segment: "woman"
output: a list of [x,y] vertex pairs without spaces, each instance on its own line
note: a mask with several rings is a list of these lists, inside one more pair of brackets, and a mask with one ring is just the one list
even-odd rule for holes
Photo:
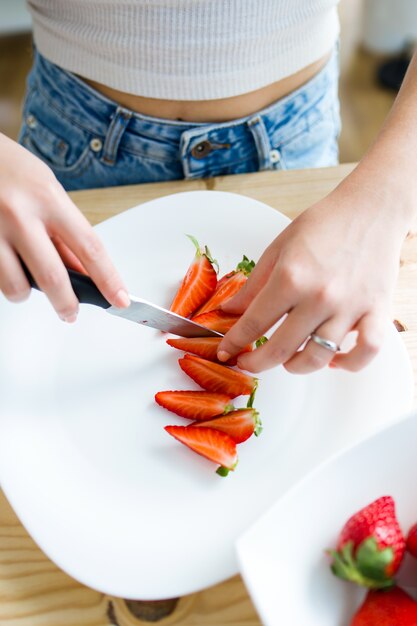
[[[79,306],[70,286],[63,263],[86,269],[108,300],[116,306],[128,306],[127,291],[98,238],[63,190],[270,169],[332,165],[337,162],[338,109],[337,92],[337,0],[96,0],[30,0],[37,49],[26,100],[20,146],[2,136],[0,140],[0,289],[13,302],[26,298],[30,290],[16,255],[23,258],[62,319],[73,322]],[[286,315],[285,320],[264,346],[239,358],[240,367],[256,372],[281,363],[294,373],[305,373],[330,365],[356,371],[367,364],[378,351],[390,313],[391,299],[398,269],[401,244],[416,213],[412,151],[417,144],[416,71],[415,60],[381,134],[353,173],[325,198],[308,209],[269,245],[244,288],[223,308],[244,314],[220,344],[219,357],[224,362]],[[338,353],[338,346],[352,328],[358,331],[357,346],[346,354]]]

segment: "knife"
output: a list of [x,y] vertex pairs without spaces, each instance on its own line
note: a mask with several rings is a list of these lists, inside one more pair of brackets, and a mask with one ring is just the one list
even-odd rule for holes
[[[222,333],[210,329],[143,299],[129,294],[131,303],[128,307],[123,309],[112,306],[103,296],[91,278],[74,270],[67,268],[72,288],[80,303],[90,304],[104,309],[111,314],[150,327],[187,338],[198,337],[223,337]],[[31,287],[40,290],[34,279],[25,264],[22,262],[23,269]]]

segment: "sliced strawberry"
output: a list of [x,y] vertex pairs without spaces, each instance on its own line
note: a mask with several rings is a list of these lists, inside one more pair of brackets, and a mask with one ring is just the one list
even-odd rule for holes
[[232,398],[242,395],[250,395],[249,404],[252,401],[258,384],[258,379],[242,372],[226,366],[218,364],[190,354],[186,354],[183,358],[179,359],[179,363],[184,372],[190,376],[194,381],[206,390],[229,395]]
[[236,443],[241,443],[247,440],[254,433],[256,437],[261,433],[262,427],[258,412],[253,408],[244,408],[231,411],[225,415],[221,415],[214,418],[193,423],[191,426],[196,427],[207,427],[216,429],[226,433],[231,436]]
[[192,426],[178,426],[170,425],[165,427],[165,430],[176,439],[199,454],[220,465],[217,471],[220,475],[227,475],[228,471],[235,469],[238,460],[235,442],[230,436],[223,432],[210,428],[199,428]]
[[231,277],[235,274],[235,270],[233,270],[228,273],[224,275],[219,279],[218,280],[216,288],[216,290],[222,287],[223,284]]
[[[167,339],[167,344],[173,347],[202,357],[211,361],[218,362],[217,357],[217,353],[218,347],[223,337],[207,337],[185,338],[179,338]],[[228,361],[228,365],[236,365],[238,355]],[[252,345],[247,345],[239,354],[246,352],[252,351]]]
[[155,399],[158,404],[164,408],[182,417],[195,420],[207,420],[214,416],[224,414],[234,409],[230,396],[224,394],[205,391],[197,391],[192,390],[188,391],[160,391],[155,395]]
[[199,308],[197,313],[200,314],[219,308],[220,305],[238,292],[245,283],[250,273],[255,265],[255,261],[251,261],[244,255],[242,261],[237,265],[236,269],[222,277],[218,282],[215,291],[208,301]]
[[217,275],[215,267],[217,263],[211,256],[207,246],[202,251],[195,237],[187,235],[196,247],[196,254],[175,296],[171,305],[170,310],[185,317],[192,315],[213,293],[217,284]]
[[193,321],[206,327],[224,334],[238,321],[241,316],[240,314],[235,314],[227,313],[221,310],[217,309],[191,317]]

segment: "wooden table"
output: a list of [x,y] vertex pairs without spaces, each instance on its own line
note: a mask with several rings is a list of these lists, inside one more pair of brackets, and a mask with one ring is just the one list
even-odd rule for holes
[[[83,586],[59,570],[42,552],[24,530],[1,491],[0,492],[0,625],[5,626],[126,626],[149,623],[135,617],[125,601],[106,596]],[[255,198],[266,203],[293,218],[313,202],[328,193],[351,171],[353,165],[343,165],[333,168],[301,171],[267,172],[209,179],[189,182],[183,181],[78,192],[72,194],[74,201],[93,224],[97,223],[134,205],[165,195],[182,191],[201,189],[232,191]],[[203,626],[257,626],[261,624],[240,577],[236,576],[229,580],[205,590],[180,599],[173,613],[159,621],[160,625]],[[403,247],[400,273],[394,302],[393,315],[406,330],[401,335],[412,359],[415,381],[417,381],[417,229],[412,229]]]

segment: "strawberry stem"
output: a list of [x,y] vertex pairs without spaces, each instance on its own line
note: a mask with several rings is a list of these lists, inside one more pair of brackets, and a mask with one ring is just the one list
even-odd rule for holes
[[216,473],[220,476],[224,477],[228,475],[230,470],[227,468],[223,466],[219,466],[216,471]]
[[258,348],[263,345],[268,341],[268,338],[265,336],[261,336],[261,337],[257,339],[255,343],[255,347]]
[[253,408],[253,404],[256,392],[258,388],[258,379],[254,379],[254,386],[248,400],[247,404],[247,408]]

